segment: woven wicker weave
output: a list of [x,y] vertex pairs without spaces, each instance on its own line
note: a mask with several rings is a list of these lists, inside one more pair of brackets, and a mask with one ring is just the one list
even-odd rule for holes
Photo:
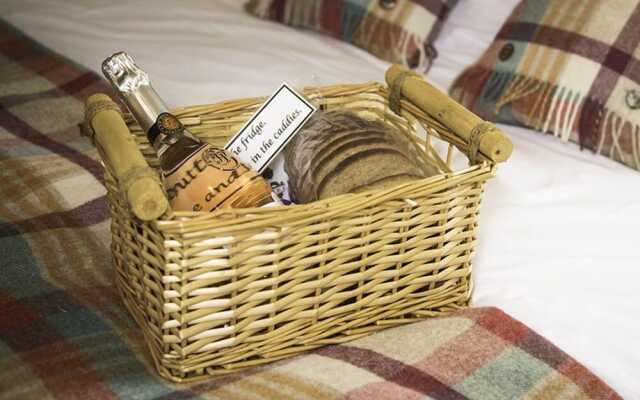
[[[485,181],[494,175],[496,164],[481,156],[480,163],[456,172],[450,168],[455,151],[467,152],[470,145],[407,100],[400,101],[402,118],[389,110],[387,87],[377,83],[311,88],[304,91],[326,108],[350,108],[399,127],[426,150],[422,156],[442,174],[402,185],[391,190],[344,195],[310,204],[262,209],[236,209],[210,213],[168,212],[160,220],[144,223],[134,218],[107,164],[106,178],[112,221],[112,249],[117,269],[117,285],[127,306],[142,329],[160,374],[170,380],[185,381],[229,372],[287,357],[319,346],[345,342],[397,324],[402,324],[467,307],[470,301],[471,275],[479,207]],[[213,143],[223,144],[264,101],[263,97],[176,109],[175,113],[193,133]],[[158,164],[141,130],[129,119],[131,129],[151,167]],[[435,149],[435,141],[445,142],[442,156]]]

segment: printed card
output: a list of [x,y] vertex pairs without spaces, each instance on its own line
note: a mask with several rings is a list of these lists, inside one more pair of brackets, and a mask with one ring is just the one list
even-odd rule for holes
[[261,173],[275,158],[312,115],[316,111],[316,107],[305,99],[284,82],[279,88],[260,108],[231,140],[227,144],[225,148],[237,156],[240,160],[253,169]]

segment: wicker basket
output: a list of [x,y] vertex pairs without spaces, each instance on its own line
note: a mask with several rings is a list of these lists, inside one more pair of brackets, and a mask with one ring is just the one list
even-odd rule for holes
[[[468,307],[472,286],[471,275],[479,208],[485,181],[494,175],[497,164],[463,138],[470,135],[451,132],[442,122],[440,114],[423,110],[402,96],[402,83],[394,95],[399,115],[389,110],[389,88],[377,83],[310,88],[304,92],[321,103],[321,108],[350,108],[399,127],[425,149],[423,156],[440,170],[441,175],[401,185],[390,190],[344,195],[310,204],[262,209],[237,209],[206,213],[168,211],[161,219],[145,223],[134,218],[106,160],[106,178],[112,222],[112,249],[117,269],[116,283],[126,305],[144,333],[160,375],[173,381],[186,381],[225,373],[287,357],[325,345],[345,342],[385,328]],[[175,113],[193,133],[213,143],[223,144],[259,107],[265,98],[252,98],[177,109]],[[129,117],[130,128],[150,166],[158,164],[144,135]],[[456,151],[474,152],[475,164],[458,171],[451,170]]]

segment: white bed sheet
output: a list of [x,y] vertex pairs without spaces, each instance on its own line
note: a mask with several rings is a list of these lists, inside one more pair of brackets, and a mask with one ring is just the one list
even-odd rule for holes
[[[475,306],[498,306],[539,332],[594,371],[626,398],[640,398],[640,261],[638,228],[640,224],[640,174],[603,157],[577,151],[577,146],[524,129],[504,126],[516,145],[514,155],[499,171],[498,177],[488,185],[480,223],[479,244],[475,265]],[[284,79],[295,85],[320,84],[382,80],[388,64],[346,44],[311,33],[297,31],[244,15],[240,0],[138,1],[110,0],[3,0],[0,4],[0,15],[48,47],[99,72],[99,62],[115,50],[127,50],[149,71],[159,92],[172,106],[203,103],[232,98],[269,94]],[[457,74],[484,51],[517,0],[460,0],[436,44],[440,54],[427,78],[446,89]]]

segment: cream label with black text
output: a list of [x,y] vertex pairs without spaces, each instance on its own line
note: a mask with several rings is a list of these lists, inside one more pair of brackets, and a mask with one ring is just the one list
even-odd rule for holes
[[221,149],[205,144],[201,149],[195,152],[179,166],[164,176],[164,183],[170,203],[174,210],[212,211],[231,199],[249,182],[245,173],[249,172],[246,166],[231,157]]

